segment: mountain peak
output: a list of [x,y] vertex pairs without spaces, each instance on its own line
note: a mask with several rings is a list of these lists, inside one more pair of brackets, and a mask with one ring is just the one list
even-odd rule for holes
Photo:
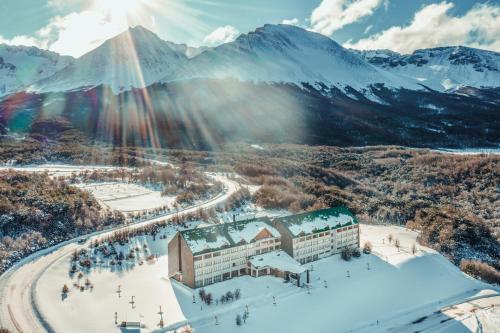
[[186,65],[188,59],[185,53],[185,47],[179,47],[175,44],[164,41],[153,32],[142,26],[138,25],[127,30],[105,42],[95,49],[83,55],[66,68],[48,79],[38,83],[34,86],[34,90],[50,91],[67,90],[104,84],[110,86],[115,93],[133,88],[141,88],[156,82],[166,76],[173,76],[176,71]]
[[127,31],[133,34],[146,34],[153,35],[158,37],[153,31],[141,25],[138,25],[134,26],[130,26],[128,30]]

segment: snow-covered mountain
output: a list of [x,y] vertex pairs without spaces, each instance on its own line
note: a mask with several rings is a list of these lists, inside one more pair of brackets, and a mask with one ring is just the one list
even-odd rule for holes
[[[402,55],[388,50],[366,51],[347,50],[328,37],[298,27],[286,25],[266,25],[252,32],[239,36],[235,41],[212,48],[195,48],[162,40],[154,33],[140,26],[131,28],[77,59],[59,56],[53,53],[32,48],[13,48],[8,52],[0,48],[0,96],[26,89],[37,92],[67,91],[102,85],[110,87],[115,94],[127,90],[149,86],[154,83],[165,83],[198,79],[220,79],[233,78],[242,81],[273,83],[315,84],[320,83],[324,86],[338,88],[345,93],[352,94],[351,87],[372,100],[377,100],[370,86],[380,84],[392,89],[405,88],[412,90],[419,90],[426,86],[441,92],[466,86],[477,87],[500,87],[500,53],[462,47],[447,47],[419,50],[410,55]],[[15,49],[21,50],[17,55]]]
[[460,46],[455,47],[443,47],[417,50],[411,54],[404,55],[388,50],[356,51],[366,60],[370,63],[378,67],[393,73],[417,79],[423,84],[431,88],[442,91],[444,90],[455,89],[466,86],[477,87],[500,87],[500,53]]
[[131,29],[109,40],[99,47],[78,59],[68,67],[49,78],[41,81],[31,87],[34,91],[66,91],[88,86],[107,85],[116,93],[135,87],[144,87],[156,82],[171,82],[196,78],[211,79],[233,78],[243,81],[264,82],[321,83],[343,89],[347,86],[363,91],[371,84],[382,83],[387,87],[417,89],[421,88],[416,80],[396,75],[371,65],[356,54],[344,48],[329,38],[294,26],[284,25],[267,25],[247,34],[242,35],[233,42],[227,43],[214,48],[194,48],[181,44],[176,44],[164,41],[148,30],[139,26]]
[[194,50],[185,45],[175,44],[161,40],[157,35],[141,26],[136,26],[107,41],[97,48],[76,59],[73,63],[49,78],[41,81],[30,87],[36,91],[63,91],[72,90],[83,87],[90,87],[100,85],[108,85],[116,93],[134,88],[145,87],[175,73],[180,69],[188,65],[188,55]]
[[37,81],[48,77],[65,67],[73,61],[73,57],[61,56],[56,53],[39,49],[35,47],[15,46],[0,44],[0,97],[23,89]]
[[[320,34],[308,31],[298,27],[287,25],[266,25],[252,32],[239,36],[236,40],[205,51],[190,61],[190,65],[184,72],[180,73],[178,78],[234,78],[244,81],[311,83],[319,82],[340,87],[350,86],[356,89],[363,89],[373,83],[383,83],[389,87],[406,87],[418,89],[417,80],[403,78],[375,67],[363,60],[356,54],[342,47],[331,39]],[[167,76],[164,81],[169,81],[173,78]]]

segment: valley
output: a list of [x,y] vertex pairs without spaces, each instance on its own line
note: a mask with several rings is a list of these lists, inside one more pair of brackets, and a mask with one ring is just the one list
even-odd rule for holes
[[0,333],[233,333],[237,332],[406,333],[500,333],[500,6],[494,1],[381,0],[217,1],[137,0],[24,1],[0,4]]

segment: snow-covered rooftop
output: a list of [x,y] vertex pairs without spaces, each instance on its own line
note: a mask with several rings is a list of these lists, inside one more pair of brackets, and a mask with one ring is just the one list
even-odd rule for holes
[[299,214],[282,217],[275,219],[275,222],[281,223],[289,230],[293,237],[296,237],[324,231],[338,228],[349,225],[358,223],[353,214],[345,207],[337,207],[333,208],[330,208]]
[[273,237],[280,237],[279,233],[271,224],[266,221],[259,219],[255,219],[257,220],[241,221],[245,223],[236,222],[227,224],[227,229],[230,236],[236,244],[241,242],[248,243],[253,241],[258,234],[265,230],[269,231]]
[[270,235],[264,235],[264,237],[280,237],[279,233],[272,225],[268,217],[264,217],[247,220],[221,224],[182,231],[181,233],[188,245],[194,255],[213,251],[228,247],[232,247],[238,244],[242,244],[254,242],[256,237],[264,230],[268,231]]
[[305,268],[301,266],[299,262],[294,259],[285,252],[281,250],[277,251],[273,251],[251,257],[249,260],[253,267],[257,269],[268,267],[288,272],[299,274],[305,271]]
[[226,247],[230,247],[233,243],[220,229],[218,225],[214,225],[216,226],[211,226],[192,229],[182,232],[183,236],[187,243],[193,254],[205,252],[209,252],[215,250]]

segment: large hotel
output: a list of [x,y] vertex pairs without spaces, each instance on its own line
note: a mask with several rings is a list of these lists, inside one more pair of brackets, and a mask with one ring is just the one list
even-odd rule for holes
[[168,245],[169,261],[169,276],[192,288],[197,288],[242,275],[250,275],[256,277],[264,275],[274,275],[295,283],[299,286],[309,280],[309,272],[303,264],[338,253],[345,247],[359,247],[359,232],[358,223],[354,215],[346,207],[337,207],[278,218],[271,220],[266,217],[202,227],[178,232]]

